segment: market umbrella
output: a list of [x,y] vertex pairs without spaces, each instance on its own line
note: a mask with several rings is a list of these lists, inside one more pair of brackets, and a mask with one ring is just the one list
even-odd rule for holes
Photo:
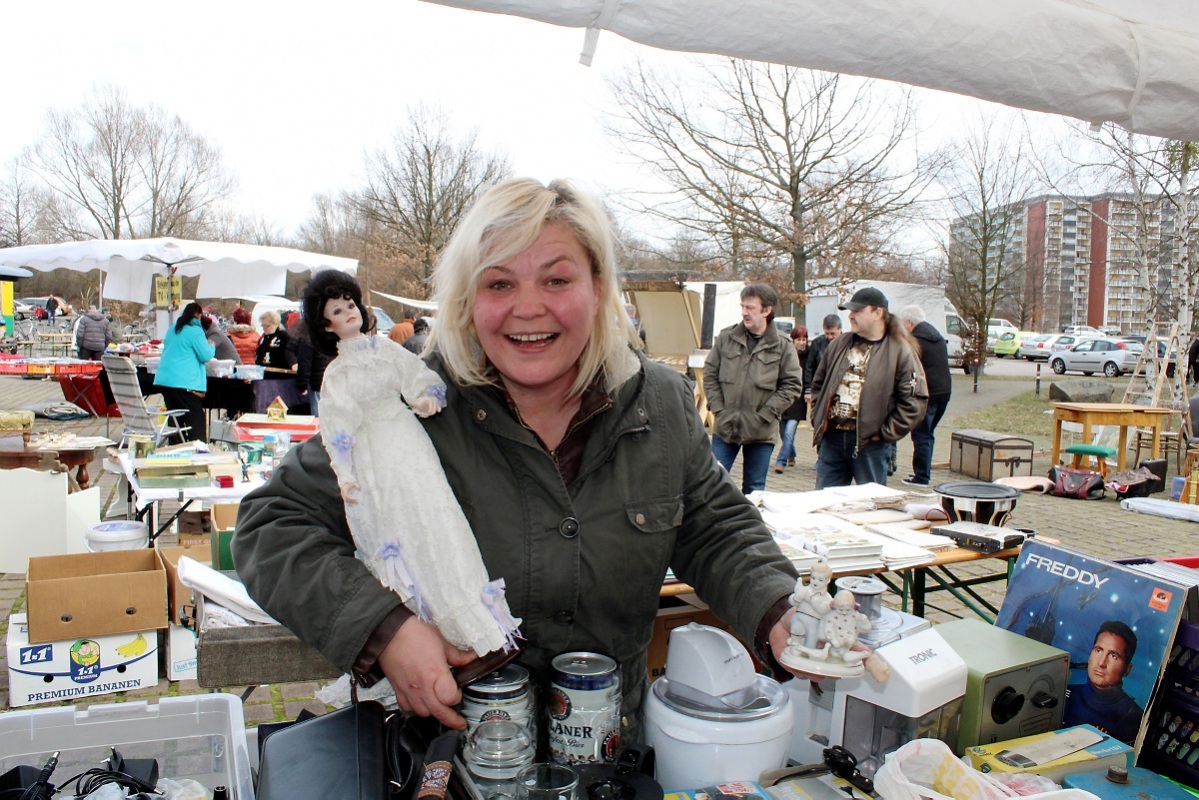
[[1096,124],[1111,120],[1135,132],[1183,140],[1199,140],[1199,19],[1194,0],[960,0],[859,0],[850,4],[818,0],[689,0],[430,0],[439,4],[526,17],[558,25],[587,29],[582,60],[589,65],[601,29],[656,48],[730,56],[898,81],[967,95],[1016,107],[1070,116]]
[[0,249],[0,267],[23,267],[40,271],[48,271],[61,268],[79,271],[102,270],[105,274],[102,297],[149,304],[154,276],[200,277],[196,295],[201,298],[220,298],[253,295],[282,295],[285,290],[287,272],[307,272],[328,268],[353,273],[357,271],[358,260],[318,254],[289,248],[168,238],[149,239],[97,240],[28,246]]

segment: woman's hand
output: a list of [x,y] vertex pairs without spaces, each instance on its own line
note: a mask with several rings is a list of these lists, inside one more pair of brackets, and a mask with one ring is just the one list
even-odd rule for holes
[[405,621],[379,656],[378,664],[393,686],[401,710],[424,717],[431,716],[448,727],[463,731],[467,722],[452,708],[461,700],[461,694],[450,669],[470,663],[476,658],[474,653],[459,650],[447,642],[435,628],[414,616]]

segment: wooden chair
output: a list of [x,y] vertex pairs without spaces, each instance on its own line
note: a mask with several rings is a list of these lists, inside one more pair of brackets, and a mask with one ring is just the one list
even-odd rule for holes
[[128,357],[104,355],[102,359],[114,397],[122,416],[123,426],[121,447],[126,446],[130,434],[152,436],[156,447],[167,437],[178,436],[190,428],[181,424],[180,418],[186,414],[186,410],[152,410],[147,407],[139,385],[135,368]]

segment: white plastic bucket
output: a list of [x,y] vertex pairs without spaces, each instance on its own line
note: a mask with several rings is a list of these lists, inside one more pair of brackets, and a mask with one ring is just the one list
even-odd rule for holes
[[90,527],[85,534],[87,549],[92,552],[139,549],[147,546],[149,537],[147,525],[143,522],[132,520],[114,520],[99,523]]

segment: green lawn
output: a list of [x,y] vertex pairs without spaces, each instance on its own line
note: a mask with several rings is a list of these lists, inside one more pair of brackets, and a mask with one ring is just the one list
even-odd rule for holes
[[1022,436],[1026,438],[1039,437],[1050,439],[1053,434],[1053,417],[1051,413],[1044,413],[1052,409],[1048,396],[1048,389],[1043,385],[1040,397],[1030,390],[1009,400],[958,418],[954,422],[954,429],[979,429]]

